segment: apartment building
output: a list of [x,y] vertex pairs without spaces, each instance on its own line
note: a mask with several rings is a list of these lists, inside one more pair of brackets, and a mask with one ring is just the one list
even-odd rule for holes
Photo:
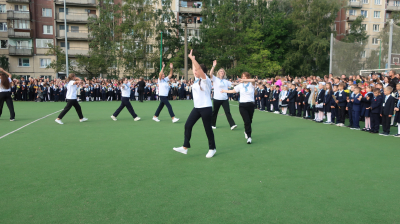
[[384,27],[385,23],[390,17],[390,12],[396,9],[400,11],[400,5],[400,1],[384,0],[349,0],[346,7],[342,8],[339,12],[335,22],[335,29],[337,33],[336,39],[342,40],[349,31],[351,27],[352,22],[354,22],[357,17],[361,15],[365,17],[362,23],[369,37],[365,50],[361,56],[365,58],[370,56],[372,50],[377,50],[379,47],[379,33]]

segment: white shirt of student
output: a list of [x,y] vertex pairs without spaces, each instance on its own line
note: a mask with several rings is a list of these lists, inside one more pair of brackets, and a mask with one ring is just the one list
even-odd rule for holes
[[214,93],[214,99],[219,100],[228,100],[228,97],[227,93],[221,93],[221,90],[228,90],[229,87],[231,87],[231,82],[227,81],[228,80],[221,79],[215,76],[213,76],[212,81],[213,81]]
[[77,85],[74,85],[75,80],[71,80],[67,85],[67,92],[66,99],[72,100],[76,100],[77,98]]
[[121,96],[124,97],[130,97],[131,92],[130,85],[131,87],[131,83],[129,81],[127,84],[123,84],[122,88],[121,89]]
[[8,78],[10,84],[10,88],[9,89],[5,89],[4,86],[1,85],[1,78],[0,81],[0,92],[10,92],[11,90],[11,84],[12,80],[8,77]]
[[166,78],[159,80],[161,79],[158,79],[159,89],[159,96],[168,96],[169,90],[169,82],[168,84],[169,79],[168,77],[164,77]]
[[254,102],[254,85],[253,87],[252,83],[249,82],[247,83],[242,83],[234,87],[234,90],[238,93],[240,93],[240,103]]
[[[212,89],[211,81],[207,75],[206,77],[208,78],[204,79],[196,79],[194,85],[192,86],[192,90],[194,105],[195,108],[201,108],[212,107],[211,94],[211,87]],[[200,83],[202,90],[200,89],[199,82],[202,82]]]

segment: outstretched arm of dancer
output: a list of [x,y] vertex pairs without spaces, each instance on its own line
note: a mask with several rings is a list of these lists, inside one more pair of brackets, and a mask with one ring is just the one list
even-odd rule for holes
[[250,82],[254,85],[256,84],[254,83],[258,81],[258,79],[257,75],[255,79],[242,79],[238,77],[237,78],[239,82]]
[[238,93],[234,90],[236,89],[228,90],[221,89],[222,90],[219,92],[223,93]]
[[214,60],[213,63],[213,65],[210,71],[210,79],[214,78],[213,77],[214,70],[216,65],[217,65],[217,60]]
[[81,79],[77,77],[74,79],[76,81],[72,84],[75,85],[76,85],[80,83],[81,81]]
[[159,74],[159,78],[161,81],[161,77],[164,72],[165,65],[163,62],[162,67],[162,68]]
[[0,66],[0,72],[2,72],[8,75],[10,79],[12,79],[12,75],[6,71],[2,68]]
[[170,74],[168,75],[168,79],[172,79],[171,78],[173,74],[173,65],[174,64],[170,63]]
[[188,56],[192,61],[192,64],[194,68],[199,75],[201,79],[206,79],[207,77],[206,75],[201,68],[198,62],[196,60],[194,55],[193,57],[193,48]]

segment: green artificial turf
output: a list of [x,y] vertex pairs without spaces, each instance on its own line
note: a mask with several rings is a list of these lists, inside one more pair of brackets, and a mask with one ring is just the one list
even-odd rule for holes
[[[253,122],[253,144],[247,145],[243,134],[244,128],[236,102],[232,102],[231,111],[238,128],[232,132],[221,108],[215,132],[217,152],[214,158],[207,159],[208,144],[201,120],[194,127],[191,145],[187,155],[177,153],[171,148],[183,145],[184,124],[193,105],[193,101],[172,101],[172,106],[177,117],[181,119],[178,123],[172,124],[166,108],[161,112],[159,124],[151,120],[158,102],[131,103],[142,120],[135,123],[125,108],[115,122],[110,117],[120,102],[81,102],[84,115],[89,121],[81,124],[73,108],[63,119],[64,126],[54,122],[58,112],[0,140],[0,223],[97,223],[306,223],[399,223],[400,219],[399,138],[381,136],[334,126],[321,124],[291,117],[256,111]],[[16,122],[10,122],[6,105],[0,121],[0,137],[30,122],[63,108],[66,103],[25,103],[15,102]],[[397,132],[397,128],[392,128],[392,134]]]

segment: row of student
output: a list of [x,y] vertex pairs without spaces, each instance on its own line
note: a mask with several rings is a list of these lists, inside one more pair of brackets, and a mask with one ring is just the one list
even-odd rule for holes
[[[267,111],[275,111],[274,113],[286,115],[302,117],[306,119],[311,119],[321,124],[326,116],[325,124],[334,124],[344,127],[347,112],[349,119],[349,127],[353,130],[360,130],[376,134],[379,133],[379,125],[382,124],[383,132],[379,135],[389,136],[391,123],[397,124],[400,123],[400,114],[398,113],[400,104],[400,84],[395,84],[398,90],[393,92],[391,85],[384,88],[376,88],[372,85],[365,87],[364,94],[358,85],[353,84],[349,86],[349,91],[344,90],[346,86],[343,82],[338,85],[326,84],[321,83],[319,84],[313,83],[304,87],[291,84],[281,87],[275,85],[274,90],[270,90],[271,85],[258,85],[259,92],[256,97],[259,102],[258,106],[262,112],[267,108]],[[359,123],[361,118],[365,118],[365,127],[361,130]],[[393,136],[400,137],[400,131]],[[383,87],[380,83],[376,87]],[[286,113],[289,109],[289,114]]]

